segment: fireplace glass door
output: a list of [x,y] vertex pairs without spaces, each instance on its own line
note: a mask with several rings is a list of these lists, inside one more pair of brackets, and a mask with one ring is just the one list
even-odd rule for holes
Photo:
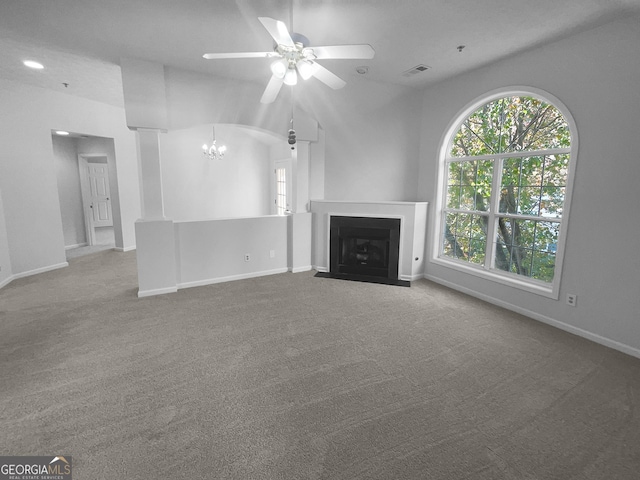
[[331,272],[351,276],[378,277],[388,279],[398,279],[398,274],[400,219],[332,216],[330,226],[331,248]]

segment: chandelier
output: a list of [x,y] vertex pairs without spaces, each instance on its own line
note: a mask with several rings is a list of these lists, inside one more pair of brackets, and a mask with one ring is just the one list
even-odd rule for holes
[[202,149],[205,156],[212,160],[217,160],[223,158],[227,149],[225,145],[218,146],[215,137],[215,126],[212,129],[213,134],[212,137],[212,142],[210,146],[203,144]]

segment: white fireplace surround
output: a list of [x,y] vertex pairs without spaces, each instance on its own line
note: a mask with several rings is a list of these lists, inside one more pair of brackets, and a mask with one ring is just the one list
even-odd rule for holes
[[368,202],[317,200],[311,200],[311,211],[313,215],[312,226],[312,236],[313,268],[320,272],[330,272],[330,221],[332,216],[372,217],[379,218],[400,218],[400,246],[398,279],[408,281],[423,278],[425,261],[425,248],[428,202]]

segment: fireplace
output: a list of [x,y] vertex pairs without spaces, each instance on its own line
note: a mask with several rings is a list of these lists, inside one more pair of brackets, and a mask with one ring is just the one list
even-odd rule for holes
[[330,271],[320,276],[327,276],[335,278],[408,286],[409,282],[398,279],[400,237],[400,218],[385,218],[338,216],[330,216]]

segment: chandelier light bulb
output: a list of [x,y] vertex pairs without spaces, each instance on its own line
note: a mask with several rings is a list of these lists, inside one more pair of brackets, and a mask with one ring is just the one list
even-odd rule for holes
[[223,158],[227,148],[226,146],[222,145],[218,147],[215,137],[215,128],[213,128],[211,133],[213,133],[211,146],[204,144],[202,145],[203,155],[207,157],[211,160],[218,160]]

